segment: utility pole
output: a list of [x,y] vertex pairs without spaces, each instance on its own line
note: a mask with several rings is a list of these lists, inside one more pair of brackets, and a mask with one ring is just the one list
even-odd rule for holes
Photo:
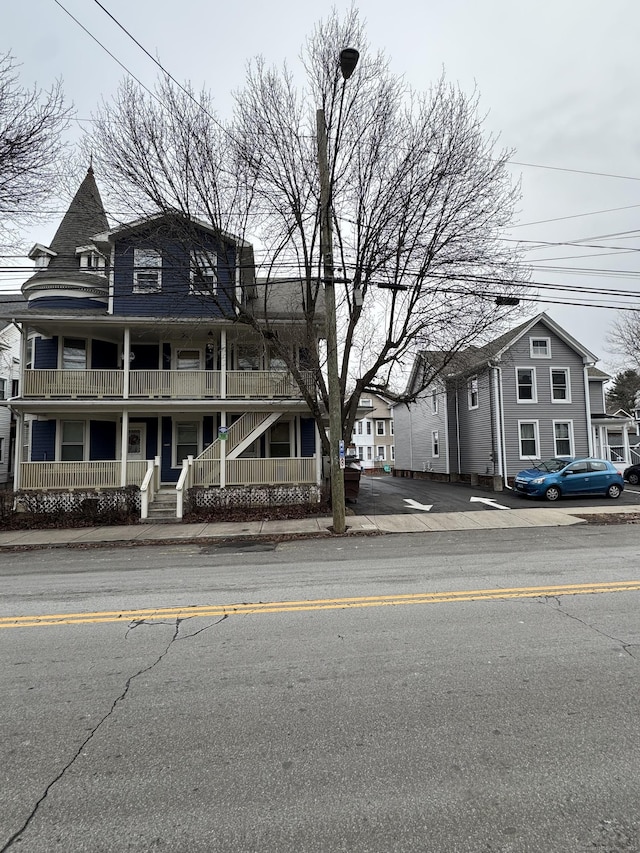
[[[321,250],[323,261],[327,351],[327,376],[329,403],[329,430],[333,532],[338,535],[346,532],[344,476],[340,466],[339,442],[342,438],[342,406],[338,358],[334,270],[332,236],[332,190],[327,151],[328,146],[326,120],[324,110],[319,108],[316,113],[318,158],[321,195]],[[344,97],[344,85],[354,71],[359,58],[358,50],[346,48],[340,52],[339,61],[343,82],[342,97]],[[342,113],[342,98],[341,100],[339,126]]]
[[336,314],[331,212],[331,191],[327,152],[327,131],[324,110],[319,108],[316,115],[317,123],[317,139],[321,197],[321,251],[323,262],[327,351],[327,375],[329,402],[329,425],[331,498],[333,519],[333,533],[344,534],[346,530],[344,478],[340,465],[339,442],[342,437],[342,411],[338,363]]

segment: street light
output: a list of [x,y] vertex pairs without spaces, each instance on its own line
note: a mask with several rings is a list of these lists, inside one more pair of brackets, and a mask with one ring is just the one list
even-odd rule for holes
[[[339,445],[342,435],[342,410],[338,359],[334,271],[332,239],[332,203],[331,199],[332,183],[329,172],[327,150],[327,130],[324,109],[318,109],[316,114],[317,124],[317,141],[321,196],[321,252],[323,260],[325,299],[327,351],[327,374],[329,405],[329,431],[333,533],[344,534],[346,530],[344,479],[341,472]],[[346,48],[340,52],[339,63],[343,81],[342,98],[346,81],[352,74],[358,62],[359,52],[353,48]],[[342,112],[342,102],[341,98],[339,125]]]

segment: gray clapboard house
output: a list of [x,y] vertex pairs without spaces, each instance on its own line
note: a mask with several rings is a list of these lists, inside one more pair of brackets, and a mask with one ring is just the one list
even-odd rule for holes
[[544,312],[481,347],[471,347],[450,357],[440,352],[422,352],[415,361],[409,381],[410,389],[420,383],[425,372],[438,371],[437,377],[413,404],[394,406],[396,473],[427,472],[459,479],[491,477],[497,489],[513,478],[516,473],[536,461],[553,456],[595,456],[608,458],[622,467],[631,462],[628,432],[634,428],[634,419],[605,413],[604,387],[610,376],[595,367],[596,356],[571,336]]

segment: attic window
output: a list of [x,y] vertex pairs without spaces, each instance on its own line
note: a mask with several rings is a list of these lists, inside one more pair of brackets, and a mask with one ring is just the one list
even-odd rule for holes
[[50,256],[45,254],[40,254],[35,256],[34,260],[36,269],[42,269],[48,267],[50,260]]
[[160,251],[152,249],[142,248],[136,248],[134,251],[134,270],[133,293],[148,293],[159,292],[161,288],[162,264],[162,256]]
[[213,252],[195,251],[191,253],[190,282],[190,293],[198,295],[215,295],[217,284],[217,256]]
[[530,337],[530,358],[551,358],[551,353],[550,338],[546,337]]

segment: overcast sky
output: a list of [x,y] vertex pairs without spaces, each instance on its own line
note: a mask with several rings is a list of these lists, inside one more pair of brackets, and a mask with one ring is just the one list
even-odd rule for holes
[[[490,132],[499,134],[504,147],[516,149],[511,166],[515,178],[521,178],[523,197],[517,227],[504,237],[526,241],[534,281],[581,289],[562,293],[539,290],[544,298],[594,304],[640,306],[638,278],[640,259],[640,177],[638,123],[640,1],[611,0],[607,5],[590,0],[541,0],[527,4],[513,0],[363,0],[358,4],[372,47],[386,50],[394,71],[404,74],[414,88],[425,89],[442,73],[469,92],[477,85]],[[201,0],[101,0],[102,4],[177,78],[212,90],[220,118],[231,115],[231,92],[242,85],[247,60],[259,53],[278,65],[285,59],[295,68],[303,40],[332,5],[342,11],[352,4],[344,0],[326,6],[293,0],[235,0],[229,4]],[[22,83],[46,87],[61,77],[67,98],[74,103],[79,121],[90,118],[101,96],[109,98],[126,72],[63,9],[67,10],[145,85],[152,87],[158,69],[93,0],[4,0],[0,51],[10,50],[21,64]],[[604,339],[617,312],[611,310],[539,303],[538,310],[544,310],[602,359],[601,368],[616,368]],[[58,218],[36,229],[32,242],[50,243]],[[623,290],[628,296],[589,293],[588,289]]]

